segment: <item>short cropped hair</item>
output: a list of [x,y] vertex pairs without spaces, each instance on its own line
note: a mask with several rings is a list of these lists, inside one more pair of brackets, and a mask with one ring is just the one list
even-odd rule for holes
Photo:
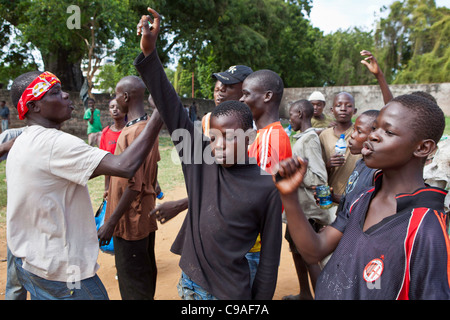
[[410,94],[414,95],[418,95],[428,99],[432,101],[437,104],[437,102],[435,98],[429,93],[424,91],[415,91]]
[[283,94],[284,89],[284,85],[282,80],[280,76],[275,72],[267,69],[262,69],[264,70],[259,70],[252,73],[246,79],[251,79],[256,78],[259,82],[263,91],[272,91],[274,94],[274,101],[280,105]]
[[437,144],[442,136],[445,128],[445,117],[443,112],[439,106],[431,100],[415,94],[409,94],[396,97],[390,101],[393,102],[398,102],[411,111],[414,116],[413,123],[410,124],[414,130],[414,136],[417,140],[430,139],[434,140]]
[[374,118],[374,119],[378,117],[380,111],[379,110],[371,109],[369,110],[364,111],[361,115],[363,115]]
[[291,104],[291,108],[295,107],[296,108],[303,113],[304,117],[308,119],[313,117],[314,111],[314,107],[311,102],[305,99],[301,99],[296,101]]
[[211,114],[211,117],[230,116],[234,116],[240,123],[241,128],[245,131],[249,130],[249,129],[253,128],[253,118],[252,113],[249,107],[245,104],[239,101],[231,100],[219,104],[218,106],[214,108]]
[[39,76],[42,72],[38,71],[32,71],[23,74],[19,76],[14,80],[12,85],[11,87],[10,94],[13,106],[17,108],[20,98],[25,90],[32,81]]

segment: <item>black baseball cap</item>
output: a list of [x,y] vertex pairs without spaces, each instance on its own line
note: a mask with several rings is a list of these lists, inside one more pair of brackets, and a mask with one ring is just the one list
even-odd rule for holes
[[250,67],[243,65],[236,65],[230,67],[225,71],[217,73],[212,73],[212,77],[220,81],[224,84],[233,84],[241,82],[243,82],[247,76],[253,72],[253,71]]

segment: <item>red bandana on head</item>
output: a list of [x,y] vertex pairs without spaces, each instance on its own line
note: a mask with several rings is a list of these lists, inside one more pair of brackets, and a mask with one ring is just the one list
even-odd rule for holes
[[37,77],[37,78],[33,80],[25,90],[22,95],[18,103],[18,108],[19,119],[22,120],[25,118],[25,115],[28,111],[27,102],[40,100],[44,95],[47,92],[56,84],[61,83],[59,79],[53,74],[49,72],[44,72]]

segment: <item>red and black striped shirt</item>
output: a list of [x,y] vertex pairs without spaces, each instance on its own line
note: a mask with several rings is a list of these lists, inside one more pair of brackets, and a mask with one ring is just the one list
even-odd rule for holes
[[363,232],[365,217],[372,199],[381,186],[382,173],[376,176],[375,185],[355,199],[348,212],[340,212],[332,226],[344,233],[341,241],[319,277],[316,287],[316,299],[364,300],[443,299],[450,300],[450,246],[446,214],[443,207],[446,191],[432,187],[422,188],[411,194],[397,194],[397,212]]

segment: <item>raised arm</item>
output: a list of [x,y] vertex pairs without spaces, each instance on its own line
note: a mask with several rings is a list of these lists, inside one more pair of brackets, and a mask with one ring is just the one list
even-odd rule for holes
[[160,30],[160,24],[161,20],[160,16],[156,11],[151,8],[146,8],[153,16],[153,22],[149,15],[143,15],[137,26],[137,35],[142,35],[140,45],[141,49],[145,57],[149,55],[155,50],[157,38]]
[[375,76],[379,84],[380,88],[382,92],[384,103],[386,104],[392,100],[393,96],[390,90],[383,73],[377,62],[376,58],[372,54],[372,53],[366,50],[364,50],[359,53],[363,56],[368,56],[360,62],[365,65],[370,72]]
[[318,233],[315,232],[304,214],[299,202],[298,197],[297,190],[302,182],[306,172],[307,162],[298,156],[281,161],[279,165],[279,171],[274,177],[275,184],[280,193],[281,199],[285,209],[286,217],[288,221],[287,225],[291,236],[300,253],[307,263],[311,264],[319,262],[332,252],[334,251],[342,236],[342,233],[333,227],[328,226]]
[[134,64],[149,91],[162,118],[175,144],[180,140],[175,141],[179,136],[180,130],[175,134],[172,133],[178,129],[184,129],[181,135],[189,134],[183,137],[182,141],[186,142],[186,138],[194,139],[194,126],[185,112],[181,101],[175,90],[166,75],[163,67],[159,59],[156,48],[156,43],[160,26],[160,17],[158,13],[152,9],[148,8],[149,13],[154,17],[153,22],[150,16],[146,15],[142,16],[137,26],[137,33],[142,36],[140,44],[142,52],[135,60]]

